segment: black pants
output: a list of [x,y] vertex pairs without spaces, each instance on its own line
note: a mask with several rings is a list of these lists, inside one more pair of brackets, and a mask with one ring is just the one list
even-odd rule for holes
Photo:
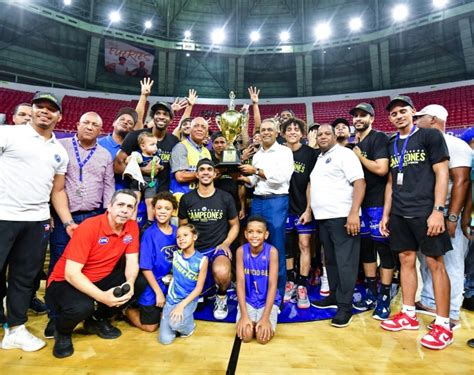
[[4,221],[0,219],[0,269],[3,269],[8,259],[9,270],[8,275],[7,306],[7,323],[11,327],[23,324],[27,321],[27,311],[29,307],[33,293],[36,292],[40,273],[44,263],[46,249],[49,238],[50,228],[49,219],[44,221],[34,222]]
[[[75,327],[81,322],[87,319],[93,315],[97,319],[110,318],[141,295],[147,285],[146,279],[140,272],[134,286],[134,297],[126,304],[119,307],[109,307],[101,303],[97,303],[97,310],[94,311],[94,299],[78,290],[66,281],[52,282],[46,290],[46,302],[55,312],[56,329],[59,333],[66,334],[71,334]],[[120,267],[115,269],[112,273],[101,280],[94,283],[98,288],[104,291],[123,284],[126,280],[123,268]]]
[[354,236],[348,235],[345,226],[347,218],[334,218],[336,219],[318,220],[320,228],[320,236],[324,251],[328,280],[331,291],[336,297],[338,308],[348,311],[352,311],[352,298],[357,276],[360,252],[360,235]]

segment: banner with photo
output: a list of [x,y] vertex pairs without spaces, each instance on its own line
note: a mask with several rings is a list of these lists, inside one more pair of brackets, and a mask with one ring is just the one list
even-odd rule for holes
[[141,46],[139,47],[130,44],[115,40],[105,39],[104,47],[105,69],[109,72],[124,76],[134,76],[140,78],[151,76],[154,59],[155,50]]

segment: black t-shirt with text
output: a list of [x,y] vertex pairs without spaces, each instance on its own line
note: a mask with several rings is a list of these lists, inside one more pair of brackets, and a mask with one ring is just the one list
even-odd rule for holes
[[[220,177],[214,180],[214,185],[215,187],[227,192],[231,195],[234,200],[237,209],[240,209],[240,202],[238,194],[238,183],[236,179],[235,181],[226,169],[220,169],[221,173],[222,173]],[[216,156],[214,151],[211,151],[211,155],[213,162],[217,165],[220,161]]]
[[[158,183],[157,192],[168,191],[170,183],[170,174],[171,170],[170,165],[171,152],[174,146],[179,143],[179,139],[172,134],[166,133],[166,134],[163,140],[157,142],[157,156],[161,159],[160,163],[165,167],[162,171],[158,173]],[[138,144],[138,136],[143,132],[152,132],[152,128],[148,128],[130,132],[123,141],[121,148],[128,156],[134,151],[140,151],[140,148]]]
[[316,150],[306,145],[302,145],[298,150],[293,152],[294,166],[294,171],[290,180],[289,195],[289,214],[296,215],[301,215],[306,210],[307,202],[306,192],[307,186],[310,180],[310,175],[316,163],[318,154]]
[[397,146],[398,153],[398,157],[395,156],[394,144],[396,139],[396,134],[390,138],[388,150],[390,154],[390,172],[392,176],[392,213],[400,216],[411,217],[426,217],[430,215],[433,210],[434,204],[434,191],[436,179],[432,166],[445,160],[449,160],[449,153],[442,133],[435,129],[417,129],[411,136],[407,144],[403,165],[403,185],[397,184],[397,175],[399,171],[399,164],[400,156],[405,139],[399,139]]
[[[373,130],[371,130],[367,136],[360,142],[357,145],[360,149],[363,156],[370,160],[374,161],[378,159],[389,159],[389,155],[388,146],[389,140],[388,136],[384,133]],[[387,179],[387,175],[383,176],[376,175],[368,170],[363,166],[365,182],[366,182],[366,190],[364,199],[361,207],[382,207],[384,203],[384,195]]]
[[178,215],[179,219],[186,219],[195,226],[198,232],[198,238],[195,245],[196,249],[204,250],[215,247],[223,242],[227,236],[229,229],[229,225],[228,221],[237,217],[237,211],[232,196],[228,193],[217,188],[211,197],[201,197],[196,189],[183,195],[180,201]]

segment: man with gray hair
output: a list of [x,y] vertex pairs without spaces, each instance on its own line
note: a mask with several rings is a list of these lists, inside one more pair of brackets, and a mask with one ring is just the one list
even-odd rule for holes
[[277,141],[279,125],[273,118],[262,120],[260,131],[262,142],[259,149],[252,158],[252,165],[244,164],[240,166],[240,170],[245,176],[238,178],[249,187],[255,187],[251,210],[251,215],[260,215],[266,219],[269,232],[269,241],[278,251],[279,257],[278,286],[279,294],[284,296],[286,280],[285,233],[286,221],[289,205],[289,190],[290,182],[294,169],[293,153],[288,147],[280,145]]
[[[451,283],[450,306],[450,325],[453,330],[460,327],[459,318],[460,308],[463,300],[464,278],[464,261],[468,248],[468,242],[467,233],[463,233],[461,226],[461,217],[469,189],[471,166],[471,150],[467,144],[457,137],[445,133],[445,129],[448,113],[443,106],[434,104],[427,106],[415,114],[416,123],[419,128],[434,128],[443,133],[450,157],[448,166],[450,175],[448,187],[448,192],[445,206],[446,228],[451,238],[453,250],[446,253],[443,257],[446,269]],[[433,288],[432,277],[427,267],[425,256],[418,254],[421,266],[421,273],[423,281],[423,287],[421,293],[421,300],[416,304],[417,312],[436,316],[436,307]]]

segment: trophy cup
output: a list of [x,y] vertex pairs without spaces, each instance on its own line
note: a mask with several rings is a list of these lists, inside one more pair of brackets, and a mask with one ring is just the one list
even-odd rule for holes
[[229,95],[230,101],[227,111],[220,115],[216,116],[216,119],[219,124],[222,133],[227,142],[228,148],[223,151],[221,162],[216,166],[222,168],[228,168],[231,170],[237,170],[240,163],[240,158],[238,150],[235,149],[234,142],[241,132],[242,126],[248,119],[248,115],[243,114],[235,110],[235,94],[232,90]]

